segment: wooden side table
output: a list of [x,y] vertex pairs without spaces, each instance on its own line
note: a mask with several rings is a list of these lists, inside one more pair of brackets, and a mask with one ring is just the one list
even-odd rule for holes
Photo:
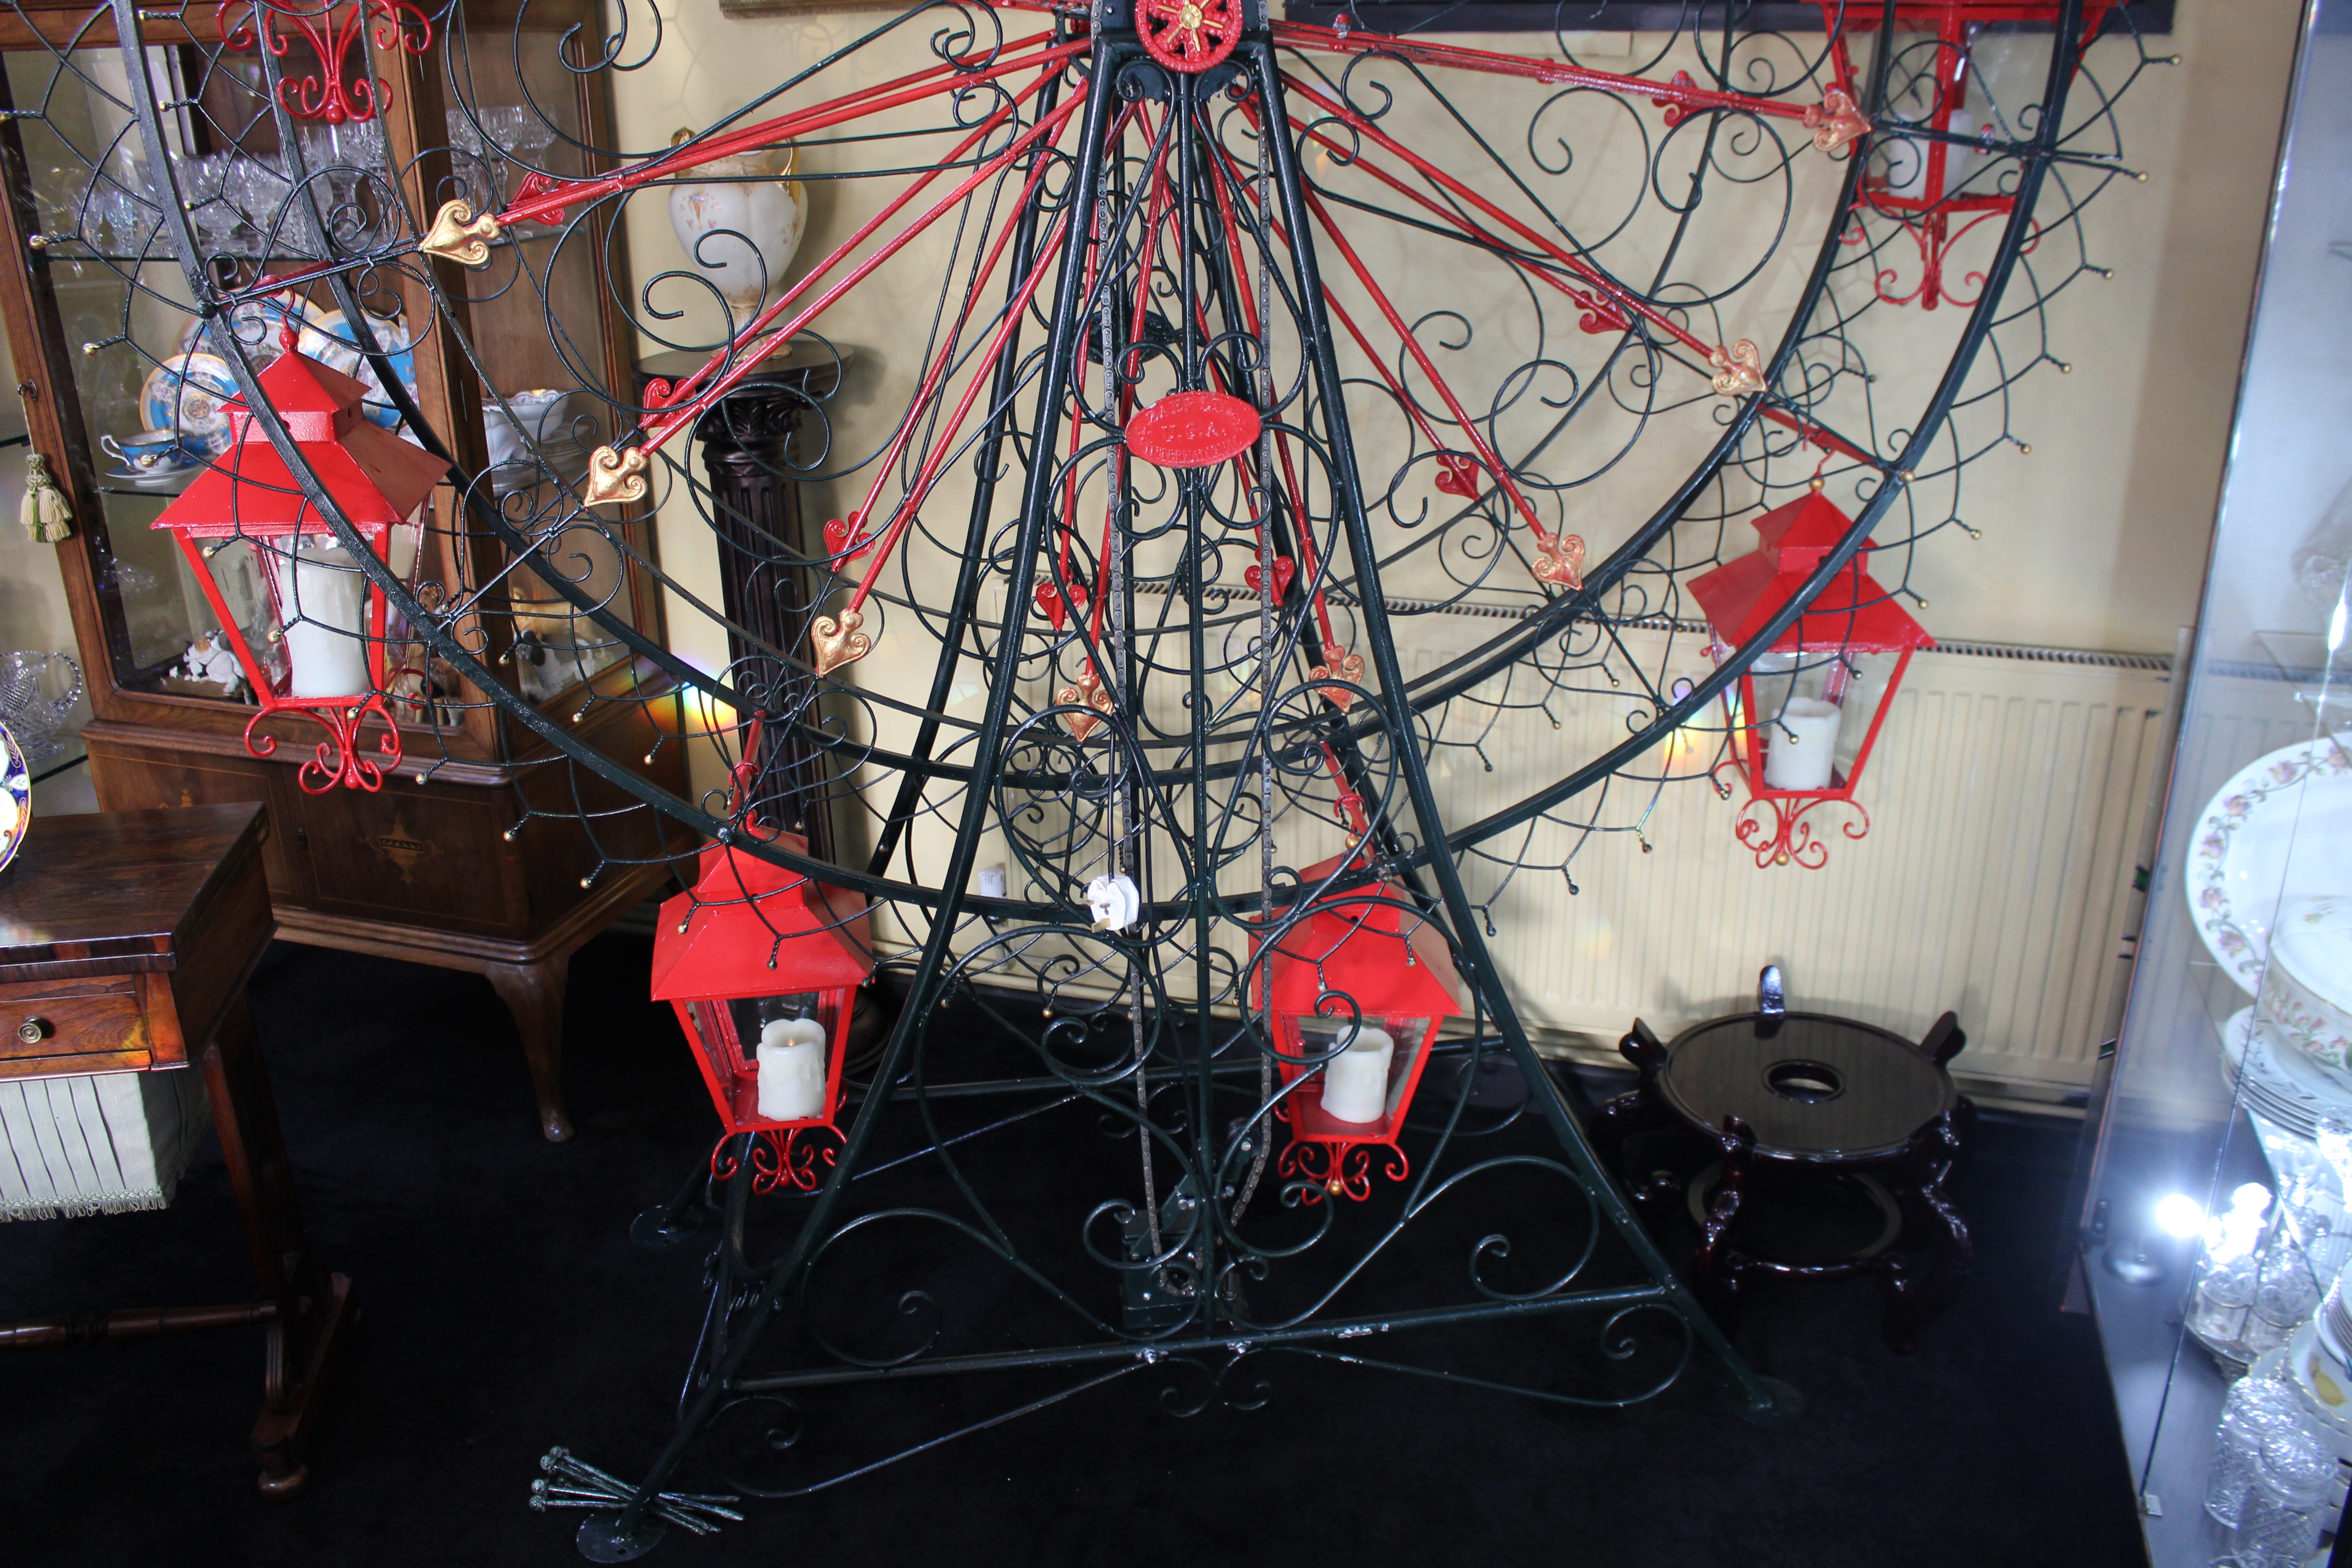
[[23,851],[0,878],[0,1078],[35,1078],[123,1071],[202,1070],[260,1289],[258,1300],[229,1306],[125,1310],[89,1319],[51,1318],[0,1325],[0,1348],[36,1348],[255,1322],[266,1324],[265,1400],[252,1436],[265,1495],[292,1497],[307,1481],[304,1449],[333,1360],[358,1311],[349,1279],[326,1271],[309,1248],[244,987],[274,930],[261,851],[268,819],[260,805],[242,804],[64,816],[36,821]]
[[[1885,1298],[1884,1333],[1892,1349],[1909,1352],[1921,1324],[1952,1302],[1965,1280],[1973,1252],[1966,1221],[1948,1189],[1973,1129],[1974,1109],[1957,1090],[1946,1066],[1966,1045],[1955,1015],[1946,1012],[1919,1043],[1852,1019],[1783,1010],[1777,971],[1767,971],[1758,1010],[1696,1024],[1664,1045],[1637,1018],[1620,1049],[1642,1075],[1639,1088],[1602,1107],[1593,1121],[1594,1145],[1605,1163],[1621,1165],[1625,1141],[1636,1132],[1679,1128],[1717,1162],[1689,1176],[1662,1169],[1631,1184],[1635,1199],[1650,1210],[1686,1208],[1701,1235],[1694,1268],[1699,1294],[1727,1328],[1735,1319],[1740,1294],[1754,1278],[1827,1279],[1874,1274]],[[1843,1257],[1802,1260],[1776,1258],[1735,1245],[1732,1229],[1743,1207],[1755,1202],[1759,1174],[1773,1166],[1818,1173],[1859,1186],[1884,1218],[1877,1238]],[[1905,1236],[1926,1241],[1931,1260],[1924,1271],[1908,1268],[1894,1247]]]

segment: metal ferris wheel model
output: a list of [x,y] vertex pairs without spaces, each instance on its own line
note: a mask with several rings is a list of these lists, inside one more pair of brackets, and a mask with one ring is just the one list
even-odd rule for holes
[[[1912,600],[1911,559],[1958,521],[1961,471],[2011,434],[2010,388],[2052,354],[2045,306],[2085,273],[2080,207],[2122,169],[2112,106],[2149,58],[2109,0],[1822,0],[1819,33],[1693,25],[1621,72],[1547,58],[1270,16],[1265,0],[942,4],[888,17],[718,122],[649,154],[572,142],[588,173],[557,174],[502,147],[511,191],[428,159],[283,172],[299,258],[257,277],[225,267],[176,185],[152,219],[236,384],[299,522],[204,524],[291,563],[276,613],[301,626],[303,538],[327,539],[367,581],[370,689],[319,702],[320,787],[431,766],[432,735],[460,693],[402,684],[403,671],[445,667],[593,778],[707,839],[661,935],[708,955],[726,933],[773,983],[715,976],[699,991],[657,950],[727,1126],[712,1165],[640,1230],[670,1241],[714,1205],[722,1226],[676,1426],[635,1481],[554,1451],[534,1503],[587,1510],[582,1550],[606,1562],[910,1454],[780,1479],[721,1455],[725,1494],[677,1489],[706,1441],[794,1461],[807,1398],[862,1384],[1072,1370],[1076,1381],[959,1429],[971,1432],[1141,1371],[1245,1403],[1234,1369],[1278,1351],[1613,1408],[1662,1393],[1703,1346],[1759,1415],[1774,1396],[1685,1289],[1593,1156],[1488,947],[1494,901],[1515,875],[1549,873],[1770,724],[1738,683],[1841,578]],[[545,289],[519,238],[609,249],[628,211],[720,162],[791,143],[802,180],[833,181],[842,240],[740,313],[687,268],[646,284],[635,323],[646,340],[703,351],[701,368],[636,390],[597,384],[548,290],[547,337],[599,406],[583,468],[488,384],[483,407],[540,482],[525,490],[460,466],[367,327],[372,292]],[[930,302],[903,317],[915,370],[876,410],[816,392],[782,477],[849,498],[822,542],[747,534],[677,451],[787,343],[830,357],[829,317],[911,271]],[[433,526],[505,547],[497,579],[436,578],[351,507],[321,455],[340,387],[285,407],[271,302],[321,289],[342,310],[366,375],[463,499]],[[465,16],[377,0],[349,11],[231,3],[211,57],[262,38],[258,107],[299,160],[298,120],[365,122],[388,93],[377,58],[438,55],[457,101],[499,47]],[[499,659],[528,615],[658,679],[591,699],[712,715],[728,782],[698,801],[672,795],[540,711]],[[731,661],[705,671],[619,612],[593,563],[623,556],[663,584],[672,616],[721,617],[613,520],[643,505],[707,525],[767,612],[725,624]],[[1810,485],[1853,506],[1790,600],[1736,640],[1685,616],[1687,584],[1736,551],[1730,528]],[[1349,1342],[1557,1320],[1593,1322],[1593,1368],[1570,1393],[1371,1355]],[[1515,796],[1465,822],[1446,760],[1476,756],[1503,716],[1630,696],[1626,733],[1600,752],[1507,769]],[[1055,1328],[982,1346],[928,1293],[874,1283],[915,1234],[1034,1290]],[[1480,1205],[1531,1235],[1478,1229],[1464,1273],[1372,1302],[1361,1281],[1440,1212]],[[830,1061],[814,1114],[777,1115],[753,1075],[803,1026]],[[871,1047],[842,980],[793,974],[811,942],[830,942],[902,999]],[[612,37],[562,36],[563,69],[625,79],[659,48],[626,6]],[[990,1195],[1017,1136],[1074,1203],[1045,1220]],[[135,63],[126,75],[147,168],[172,168],[171,103]],[[1471,616],[1479,646],[1409,672],[1401,623]],[[1525,1103],[1492,1112],[1474,1090],[1497,1059],[1525,1081]],[[124,50],[152,42],[166,13],[113,0]],[[1342,1077],[1370,1051],[1368,1107],[1341,1115]],[[934,1025],[973,1009],[999,1034],[985,1048]],[[282,74],[289,28],[310,40],[321,77]],[[746,1240],[763,1212],[788,1237],[762,1262]],[[2090,67],[2103,28],[2125,75],[2108,85]]]

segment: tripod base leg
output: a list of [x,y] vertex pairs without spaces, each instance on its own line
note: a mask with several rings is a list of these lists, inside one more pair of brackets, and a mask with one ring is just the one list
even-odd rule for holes
[[625,1534],[618,1531],[618,1515],[593,1514],[582,1521],[574,1540],[583,1557],[593,1563],[609,1563],[632,1561],[646,1554],[658,1545],[666,1532],[666,1527],[656,1520],[642,1519],[632,1531]]

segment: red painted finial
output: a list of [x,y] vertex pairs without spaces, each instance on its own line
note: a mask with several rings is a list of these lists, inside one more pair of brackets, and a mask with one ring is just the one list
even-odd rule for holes
[[280,317],[279,332],[279,342],[282,350],[288,353],[296,353],[299,343],[299,331],[290,316]]

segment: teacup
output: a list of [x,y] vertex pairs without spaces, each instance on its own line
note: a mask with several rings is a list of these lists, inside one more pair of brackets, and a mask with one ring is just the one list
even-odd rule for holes
[[530,460],[531,449],[563,433],[566,428],[562,414],[571,395],[562,390],[543,388],[519,391],[507,397],[516,421],[511,424],[494,404],[486,405],[484,413],[488,454],[493,467]]
[[100,447],[127,469],[143,474],[163,471],[181,466],[183,458],[178,434],[173,432],[144,431],[119,439],[110,434],[100,435]]

